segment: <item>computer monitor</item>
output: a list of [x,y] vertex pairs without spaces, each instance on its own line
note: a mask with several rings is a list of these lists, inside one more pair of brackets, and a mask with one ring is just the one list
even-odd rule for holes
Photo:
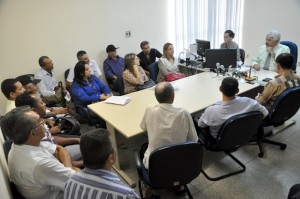
[[207,49],[205,55],[206,59],[205,66],[207,68],[217,68],[216,64],[218,63],[226,68],[227,68],[230,66],[232,66],[232,68],[236,68],[237,64],[237,50],[235,49]]
[[202,57],[206,56],[205,55],[205,51],[208,49],[210,49],[210,41],[208,41],[196,39],[197,50],[197,54]]

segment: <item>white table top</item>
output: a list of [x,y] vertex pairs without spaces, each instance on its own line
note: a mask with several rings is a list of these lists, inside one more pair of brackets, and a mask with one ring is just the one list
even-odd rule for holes
[[[132,101],[123,106],[121,105],[108,104],[103,102],[100,102],[89,105],[89,108],[92,110],[127,138],[137,135],[144,131],[139,127],[145,110],[147,106],[157,104],[153,88],[140,91],[126,95],[131,97]],[[173,105],[176,107],[181,107],[187,109],[192,114],[197,112],[207,107],[222,99],[222,93],[218,90],[224,76],[216,77],[216,73],[205,72],[172,82],[179,88],[175,91],[175,99]],[[239,87],[240,93],[244,92],[259,86],[258,84],[241,83],[244,81],[240,81]],[[259,71],[258,73],[259,81],[266,77],[273,78],[276,73],[271,71]]]

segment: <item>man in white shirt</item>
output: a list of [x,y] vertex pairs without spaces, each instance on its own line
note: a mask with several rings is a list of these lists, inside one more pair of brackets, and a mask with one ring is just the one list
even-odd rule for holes
[[58,86],[58,83],[56,79],[55,74],[53,70],[54,68],[52,60],[49,57],[45,56],[41,56],[39,59],[39,64],[41,68],[36,74],[35,73],[34,79],[39,79],[41,80],[38,87],[38,91],[42,98],[45,103],[49,106],[63,106],[62,101],[62,93],[61,89],[63,89],[64,96],[67,93],[65,89]]
[[260,111],[265,118],[268,114],[267,109],[255,100],[247,97],[239,97],[235,95],[239,92],[238,82],[235,78],[229,77],[223,78],[223,80],[219,89],[222,93],[222,100],[209,107],[205,109],[204,113],[201,116],[198,122],[198,126],[202,128],[210,127],[210,133],[212,137],[216,138],[220,128],[225,121],[231,117],[235,115],[244,113],[252,111]]
[[22,106],[14,109],[4,116],[1,122],[1,130],[7,137],[13,141],[11,149],[8,156],[8,166],[11,180],[16,184],[17,188],[24,197],[30,199],[36,199],[45,198],[54,199],[63,197],[64,187],[65,183],[75,171],[71,169],[72,165],[69,156],[63,156],[58,160],[55,156],[51,154],[44,148],[39,145],[45,135],[44,130],[44,120],[41,119],[38,114],[34,112],[27,106]]
[[278,55],[284,53],[290,53],[290,50],[288,46],[283,45],[279,43],[281,35],[280,34],[277,30],[272,30],[266,34],[266,42],[264,45],[260,46],[255,57],[253,57],[252,61],[252,65],[255,70],[260,70],[260,69],[276,71],[276,66],[275,68],[276,63],[275,60]]
[[[92,75],[94,75],[100,79],[100,77],[102,74],[96,61],[94,60],[90,60],[89,57],[85,51],[82,50],[77,52],[77,57],[78,61],[82,61],[86,62],[89,66],[91,74]],[[72,84],[74,77],[74,67],[71,67],[67,78],[66,80],[67,88],[70,88]]]
[[150,155],[152,151],[156,149],[167,145],[179,143],[187,141],[192,141],[197,142],[198,138],[191,116],[187,110],[181,108],[177,108],[172,105],[175,95],[173,86],[167,82],[162,82],[157,84],[155,88],[155,94],[156,98],[159,103],[158,105],[150,106],[146,108],[143,118],[140,125],[143,130],[147,131],[149,143],[148,148],[145,153],[143,162],[146,168],[148,168],[148,160]]

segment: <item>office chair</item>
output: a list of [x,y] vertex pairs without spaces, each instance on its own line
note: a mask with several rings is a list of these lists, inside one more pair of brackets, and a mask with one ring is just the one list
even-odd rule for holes
[[259,157],[263,157],[264,154],[264,150],[263,143],[267,143],[279,146],[282,151],[286,148],[286,144],[266,139],[265,138],[269,136],[271,136],[272,132],[266,133],[264,131],[263,127],[272,126],[276,127],[282,125],[288,120],[296,114],[300,107],[300,86],[296,86],[298,87],[289,88],[287,89],[279,95],[276,99],[274,103],[269,111],[269,115],[263,120],[259,128],[259,130],[257,136],[257,140],[259,148],[260,151],[258,155]]
[[[25,199],[22,195],[18,190],[16,186],[13,182],[10,182],[11,194],[12,192],[13,199]],[[4,154],[5,152],[6,161],[8,160],[7,157],[8,159],[8,154],[11,148],[13,142],[10,140],[6,140],[3,144]]]
[[244,65],[245,57],[245,50],[240,48],[239,47],[241,61],[243,62]]
[[124,95],[124,85],[122,73],[117,76],[118,77],[117,82],[117,87],[119,95]]
[[290,48],[290,52],[293,56],[294,57],[294,61],[293,64],[292,69],[294,72],[295,73],[296,73],[297,65],[298,52],[298,48],[296,44],[290,41],[280,41],[281,44],[284,45],[288,46]]
[[158,63],[159,62],[155,62],[149,65],[150,79],[152,79],[156,84],[157,80],[157,76],[159,72]]
[[[198,132],[199,139],[204,145],[207,150],[218,152],[219,151],[223,151],[239,165],[243,168],[242,169],[235,171],[216,177],[210,177],[203,169],[202,171],[205,177],[211,181],[215,181],[220,180],[245,171],[246,169],[245,165],[241,162],[235,157],[230,152],[235,151],[239,148],[238,147],[250,141],[257,132],[260,123],[263,117],[262,113],[257,111],[253,111],[246,113],[240,114],[233,116],[226,121],[221,127],[218,133],[216,138],[212,137],[209,132],[206,132],[206,134],[210,136],[204,136],[203,131]],[[209,126],[208,128],[203,129],[201,130],[209,131]]]
[[184,186],[190,199],[193,198],[187,186],[188,182],[189,183],[199,175],[201,171],[202,163],[203,152],[202,145],[198,143],[188,142],[183,143],[165,146],[155,150],[150,154],[149,161],[149,167],[147,171],[137,151],[134,151],[135,158],[139,177],[139,190],[141,198],[143,198],[142,186],[142,182],[146,186],[152,189],[167,189],[172,188],[176,186]]

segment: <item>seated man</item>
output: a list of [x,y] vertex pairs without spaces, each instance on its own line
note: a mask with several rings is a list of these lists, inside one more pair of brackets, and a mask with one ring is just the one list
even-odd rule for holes
[[285,89],[297,86],[299,86],[300,82],[300,81],[299,77],[294,74],[291,68],[292,68],[293,62],[293,57],[291,54],[287,53],[283,53],[283,54],[278,55],[276,59],[276,70],[278,74],[274,79],[270,81],[266,84],[262,94],[258,94],[258,96],[256,96],[257,101],[268,108],[270,108],[273,104],[276,99],[276,97],[280,95]]
[[34,79],[39,79],[41,80],[39,84],[38,90],[44,102],[49,106],[64,106],[62,98],[63,98],[61,89],[63,89],[63,95],[66,95],[67,93],[65,89],[59,87],[53,69],[53,63],[51,59],[49,57],[45,56],[41,56],[39,59],[39,64],[41,68],[36,74],[35,73]]
[[15,108],[15,101],[16,97],[25,91],[25,90],[22,86],[22,84],[16,79],[12,79],[13,78],[9,79],[5,79],[1,84],[1,90],[4,95],[7,99],[7,103],[5,111],[5,113],[7,113],[14,108]]
[[[71,157],[72,163],[73,166],[78,167],[83,167],[83,164],[81,160],[81,154],[79,148],[80,138],[77,136],[69,137],[65,137],[55,136],[55,133],[53,137],[52,136],[50,131],[52,128],[56,128],[55,129],[51,131],[56,131],[60,132],[60,127],[58,126],[53,126],[53,123],[46,123],[50,120],[45,120],[46,124],[45,125],[45,136],[42,141],[41,145],[45,145],[52,150],[52,149],[56,149],[57,145],[65,146],[66,151],[67,150]],[[16,107],[27,105],[31,107],[32,111],[36,112],[41,118],[45,116],[46,114],[46,108],[45,104],[41,99],[39,95],[30,91],[32,92],[26,92],[18,96],[15,101]]]
[[18,191],[26,198],[33,198],[37,199],[42,198],[63,198],[64,186],[69,177],[76,172],[70,168],[73,166],[71,164],[70,157],[64,155],[57,158],[42,147],[40,147],[41,141],[45,135],[44,130],[44,122],[35,112],[31,111],[30,107],[25,106],[14,109],[4,116],[1,121],[1,127],[2,131],[7,137],[13,141],[11,149],[8,156],[8,165],[11,181],[16,184]]
[[[104,129],[99,128],[90,131],[83,135],[82,136],[80,144],[80,147],[85,167],[82,171],[71,176],[70,180],[66,183],[64,197],[66,199],[100,198],[127,198],[134,199],[139,197],[134,190],[123,184],[115,173],[111,172],[112,167],[116,160],[116,155],[109,137],[109,133]],[[89,198],[84,194],[79,193],[92,193]]]
[[159,103],[158,105],[151,106],[146,109],[142,120],[140,125],[143,130],[147,131],[149,143],[148,148],[145,153],[143,161],[146,168],[148,168],[148,163],[149,157],[152,151],[163,146],[188,141],[192,141],[197,142],[198,139],[196,131],[191,117],[187,110],[180,108],[173,107],[172,103],[173,103],[175,95],[173,86],[167,82],[162,82],[157,84],[155,88],[155,94],[156,98]]
[[[38,79],[34,79],[34,75],[28,74],[27,75],[23,75],[19,76],[16,78],[22,85],[25,90],[25,91],[30,92],[28,91],[38,94],[38,83],[41,81]],[[58,107],[55,108],[47,107],[47,114],[66,114],[67,112],[67,108],[62,107],[58,108]]]
[[284,53],[290,53],[290,49],[286,46],[279,43],[281,35],[280,34],[277,30],[273,30],[269,32],[268,32],[266,36],[266,43],[260,47],[259,47],[258,51],[256,55],[252,60],[253,69],[258,70],[262,69],[266,70],[270,70],[274,71],[276,70],[275,63],[275,59],[279,54]]
[[150,48],[149,43],[148,41],[144,41],[142,42],[141,42],[140,46],[142,50],[137,56],[139,57],[140,61],[140,65],[144,70],[147,75],[149,75],[149,65],[155,62],[156,60],[156,58],[161,58],[162,56],[162,54],[157,50],[153,48]]
[[[260,104],[256,100],[246,97],[239,97],[235,95],[239,92],[238,82],[235,78],[229,77],[223,78],[223,80],[219,89],[222,93],[222,100],[209,107],[205,109],[204,113],[201,116],[198,122],[198,126],[202,128],[210,127],[210,132],[212,137],[216,138],[220,128],[224,122],[234,115],[240,114],[252,111],[260,111],[263,115],[265,117],[269,114],[266,108]],[[205,136],[210,136],[209,134]]]
[[119,49],[112,45],[108,45],[106,49],[106,51],[108,55],[108,57],[104,60],[103,67],[106,79],[109,86],[113,91],[118,92],[118,76],[119,78],[122,74],[124,70],[125,63],[123,58],[118,56],[117,53],[116,49]]
[[[100,79],[100,77],[102,74],[96,61],[94,60],[90,60],[89,57],[85,51],[82,50],[77,52],[77,57],[78,61],[83,61],[87,63],[89,65],[91,74],[94,75]],[[74,77],[74,67],[71,67],[67,78],[66,80],[67,88],[70,88],[72,84]]]

